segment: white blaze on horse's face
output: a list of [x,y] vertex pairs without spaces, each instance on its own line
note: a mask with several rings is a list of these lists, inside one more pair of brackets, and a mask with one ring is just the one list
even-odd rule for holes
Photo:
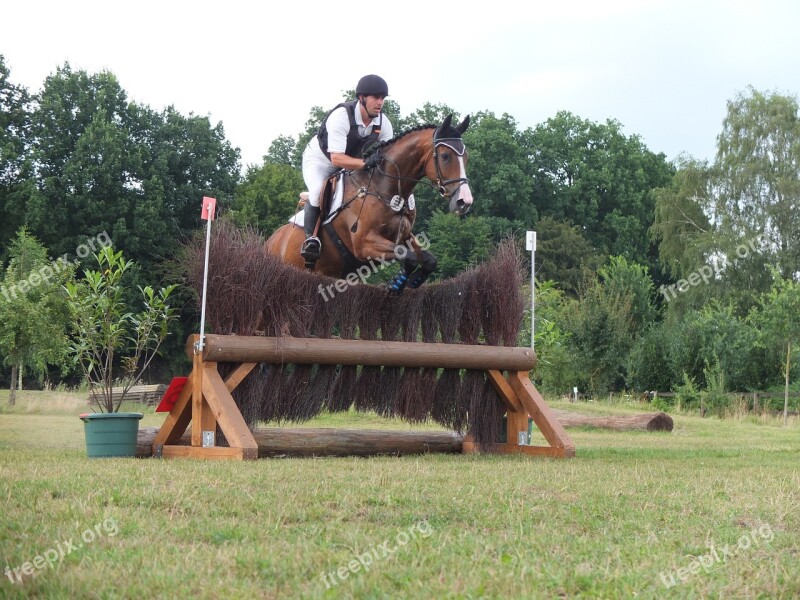
[[460,178],[465,180],[451,199],[450,208],[451,212],[455,212],[460,215],[464,215],[470,210],[473,203],[473,197],[469,185],[466,181],[466,174],[464,156],[459,156],[458,160],[460,168]]
[[[443,162],[448,162],[452,165],[452,158],[456,157],[459,171],[457,177],[449,177],[443,182],[441,182],[441,193],[450,198],[449,206],[449,210],[463,216],[470,210],[473,203],[473,198],[466,174],[466,149],[461,139],[455,140],[440,141],[438,146],[444,146],[453,153],[442,154]],[[437,169],[440,167],[437,163]]]

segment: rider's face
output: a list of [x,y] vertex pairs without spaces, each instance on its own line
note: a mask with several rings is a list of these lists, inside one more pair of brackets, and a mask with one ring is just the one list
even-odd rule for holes
[[373,119],[381,113],[383,104],[385,100],[385,96],[366,95],[362,97],[362,105],[370,119]]

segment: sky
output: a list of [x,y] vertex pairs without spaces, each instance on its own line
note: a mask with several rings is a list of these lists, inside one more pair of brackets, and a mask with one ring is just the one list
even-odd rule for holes
[[796,96],[800,93],[800,34],[800,3],[780,0],[745,1],[630,0],[537,2],[404,0],[393,3],[317,1],[256,3],[233,0],[218,3],[140,0],[135,3],[81,0],[61,1],[7,1],[0,12],[0,47],[13,82],[38,93],[48,75],[68,61],[73,70],[113,72],[130,99],[159,110],[172,104],[180,113],[208,116],[213,126],[222,121],[227,140],[241,151],[242,165],[260,164],[272,141],[282,135],[298,137],[314,107],[332,108],[363,74],[377,73],[387,80],[391,97],[406,116],[429,102],[447,104],[462,116],[480,111],[511,115],[521,130],[537,126],[563,110],[592,121],[618,120],[625,135],[638,135],[650,150],[673,160],[683,154],[712,161],[728,101],[752,88]]

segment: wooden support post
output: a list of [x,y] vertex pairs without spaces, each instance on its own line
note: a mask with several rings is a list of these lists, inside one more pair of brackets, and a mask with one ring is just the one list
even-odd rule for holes
[[516,371],[509,374],[509,384],[551,447],[560,450],[565,457],[573,457],[575,453],[575,446],[571,439],[531,382],[527,372]]
[[[191,336],[186,348],[193,360],[193,370],[163,426],[153,442],[153,454],[164,458],[187,457],[206,459],[255,459],[258,455],[258,446],[232,397],[231,393],[257,363],[247,363],[240,365],[224,381],[219,374],[217,362],[204,361],[202,354],[193,352],[195,336]],[[203,447],[202,431],[215,431],[218,423],[230,446]],[[191,420],[191,446],[178,445],[181,437],[188,425]]]
[[[527,371],[512,371],[507,380],[499,370],[487,370],[487,376],[508,409],[506,426],[507,440],[506,444],[496,444],[479,449],[470,436],[465,437],[463,444],[463,452],[470,453],[481,450],[493,453],[520,453],[530,455],[558,457],[575,457],[575,448],[570,438],[537,391],[530,380]],[[520,432],[527,433],[529,414],[543,434],[549,446],[522,445],[518,443]]]
[[232,392],[254,368],[258,363],[244,363],[241,364],[225,378],[225,385],[228,390]]
[[193,377],[190,376],[185,384],[164,423],[153,441],[154,450],[156,446],[177,444],[186,430],[191,420],[192,414],[192,403],[194,382]]
[[203,362],[202,356],[199,354],[193,354],[193,369],[190,377],[193,383],[192,402],[192,418],[191,420],[192,432],[191,436],[192,446],[202,446],[202,434],[203,426],[208,424],[208,418],[205,410],[205,402],[203,396],[202,384]]

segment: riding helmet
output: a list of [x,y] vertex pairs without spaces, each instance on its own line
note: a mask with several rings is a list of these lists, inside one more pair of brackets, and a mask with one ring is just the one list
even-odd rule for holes
[[374,74],[370,74],[361,78],[358,83],[356,89],[356,95],[388,96],[388,86],[385,80],[379,76]]

